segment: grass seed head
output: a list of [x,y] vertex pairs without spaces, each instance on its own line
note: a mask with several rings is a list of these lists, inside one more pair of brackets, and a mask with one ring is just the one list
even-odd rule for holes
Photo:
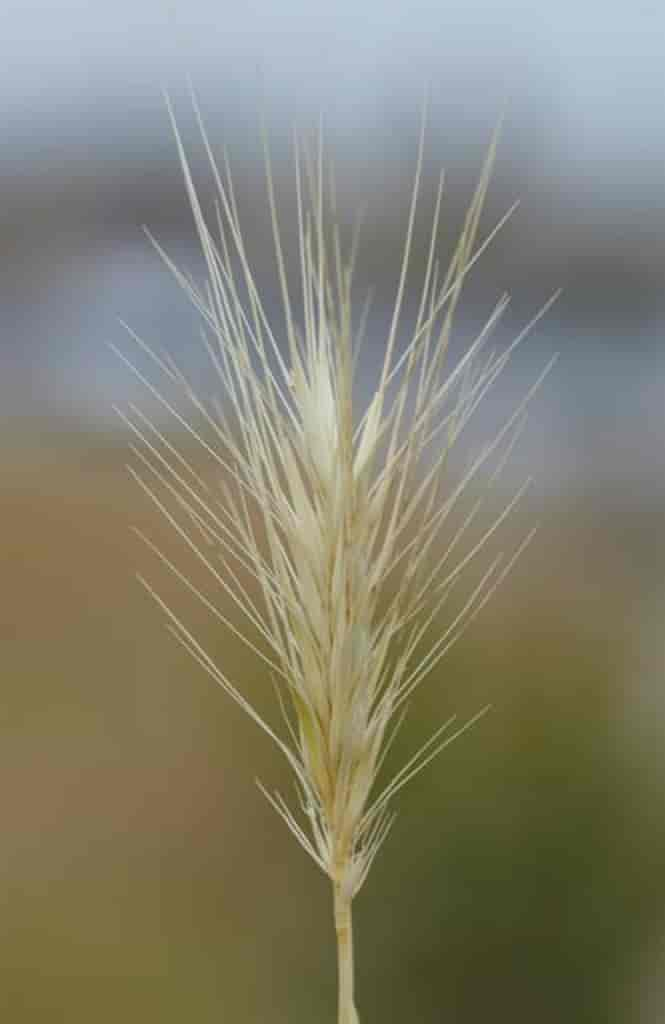
[[411,696],[501,580],[513,560],[496,559],[444,632],[426,647],[429,629],[465,567],[481,554],[498,525],[523,493],[523,487],[469,549],[460,551],[480,505],[476,502],[451,535],[447,525],[465,493],[492,464],[496,475],[522,423],[527,398],[454,484],[448,470],[450,451],[512,352],[487,353],[486,343],[507,302],[501,300],[482,332],[451,371],[446,357],[452,322],[464,279],[500,225],[479,244],[478,227],[494,152],[492,145],[447,274],[440,275],[435,255],[443,182],[439,184],[416,320],[405,346],[398,346],[423,160],[422,132],[396,299],[375,391],[360,416],[355,402],[357,327],[352,310],[352,261],[343,263],[338,228],[328,220],[322,145],[312,165],[295,146],[300,300],[296,311],[287,277],[270,162],[266,153],[267,186],[287,345],[280,345],[256,285],[245,248],[228,164],[222,173],[202,132],[218,194],[215,232],[203,216],[184,149],[174,123],[183,174],[209,276],[205,288],[198,289],[162,254],[204,319],[208,354],[219,381],[219,400],[213,408],[197,394],[171,360],[142,347],[171,382],[181,387],[192,414],[183,413],[146,377],[141,378],[187,439],[200,447],[225,480],[222,500],[194,469],[180,445],[135,408],[124,418],[140,442],[137,478],[220,591],[244,615],[247,631],[239,628],[165,556],[166,565],[222,623],[242,638],[277,676],[286,725],[284,737],[264,719],[151,587],[180,643],[276,742],[296,776],[304,821],[276,794],[265,793],[301,844],[350,899],[357,893],[392,823],[392,799],[461,729],[447,721],[378,792],[377,779],[396,728]]

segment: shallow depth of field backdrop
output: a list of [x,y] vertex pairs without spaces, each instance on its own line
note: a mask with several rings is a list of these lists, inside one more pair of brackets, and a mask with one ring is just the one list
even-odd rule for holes
[[229,146],[249,246],[270,306],[278,295],[268,253],[259,139],[261,107],[267,115],[285,214],[293,207],[287,138],[294,123],[306,131],[322,111],[346,226],[364,203],[359,286],[375,288],[364,373],[378,360],[396,280],[425,81],[431,96],[425,181],[412,283],[418,280],[436,171],[445,164],[449,183],[441,252],[449,251],[495,121],[505,107],[507,118],[484,228],[518,196],[523,204],[470,281],[454,340],[459,352],[504,288],[515,297],[498,342],[503,345],[559,286],[564,294],[504,375],[478,424],[491,426],[517,400],[555,350],[561,358],[533,405],[529,426],[505,479],[507,486],[532,473],[535,487],[508,532],[508,541],[537,519],[541,531],[505,586],[422,691],[400,740],[403,750],[450,711],[468,715],[490,700],[494,710],[401,796],[397,826],[357,904],[358,998],[362,1021],[480,1024],[486,1021],[651,1024],[662,1021],[665,990],[665,80],[665,14],[658,3],[544,2],[299,2],[4,0],[0,48],[0,440],[2,447],[0,786],[0,1011],[6,1021],[314,1022],[333,1020],[334,964],[327,886],[258,793],[253,781],[284,782],[278,757],[248,721],[178,649],[133,577],[138,569],[162,585],[230,673],[262,701],[271,689],[256,663],[173,588],[129,529],[135,523],[161,536],[165,529],[125,473],[127,440],[110,407],[143,396],[105,343],[126,344],[120,317],[150,342],[169,346],[201,379],[196,318],[141,232],[145,223],[186,270],[202,272],[160,89],[170,89],[197,167],[201,156],[183,83],[192,75],[214,142]]

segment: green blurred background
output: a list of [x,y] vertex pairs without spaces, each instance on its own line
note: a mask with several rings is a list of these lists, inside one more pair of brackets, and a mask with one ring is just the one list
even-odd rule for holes
[[359,285],[376,287],[364,373],[368,379],[380,354],[396,279],[416,144],[423,79],[431,83],[429,144],[412,286],[417,283],[438,164],[449,167],[448,212],[440,249],[448,252],[504,98],[509,112],[484,229],[520,194],[523,206],[471,283],[455,340],[459,352],[505,287],[516,295],[500,345],[561,285],[564,295],[504,377],[471,444],[512,406],[555,350],[562,356],[538,397],[505,487],[532,473],[535,487],[503,536],[508,546],[537,520],[540,532],[508,580],[419,695],[398,742],[397,759],[453,711],[463,718],[490,701],[494,709],[401,795],[397,824],[357,903],[358,1002],[362,1021],[551,1022],[657,1024],[665,1003],[665,676],[662,651],[665,616],[665,367],[663,356],[665,18],[659,8],[520,4],[340,4],[324,15],[299,3],[228,5],[197,0],[172,14],[155,2],[44,5],[32,0],[7,10],[1,102],[4,148],[0,170],[0,357],[3,697],[0,707],[0,1012],[12,1024],[42,1021],[326,1022],[335,1019],[334,951],[329,888],[258,793],[254,779],[288,790],[290,784],[269,744],[177,646],[134,577],[142,571],[173,601],[227,671],[268,707],[271,684],[237,643],[219,633],[163,574],[129,528],[136,524],[179,551],[126,472],[127,443],[111,404],[144,397],[104,343],[126,344],[119,318],[184,359],[203,383],[195,318],[140,232],[146,222],[185,268],[201,273],[159,85],[173,92],[198,171],[200,150],[181,82],[191,70],[214,139],[230,147],[248,239],[269,306],[277,295],[270,264],[258,138],[261,106],[267,111],[285,216],[291,207],[288,133],[294,121],[307,130],[321,109],[338,171],[342,222],[348,229],[359,203],[368,200]]

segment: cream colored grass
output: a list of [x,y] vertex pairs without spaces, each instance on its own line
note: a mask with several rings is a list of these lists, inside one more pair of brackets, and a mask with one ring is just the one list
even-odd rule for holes
[[[489,350],[489,339],[508,303],[504,296],[465,355],[451,369],[448,356],[451,328],[465,278],[512,210],[479,242],[479,225],[497,141],[493,141],[448,269],[443,272],[436,255],[444,182],[439,180],[415,322],[406,346],[399,348],[424,156],[424,118],[394,306],[374,394],[363,410],[357,408],[355,372],[362,329],[351,309],[355,247],[346,259],[334,215],[334,193],[327,178],[321,136],[310,159],[294,141],[300,298],[296,306],[287,272],[269,153],[266,145],[267,194],[284,317],[279,329],[268,317],[246,251],[228,162],[216,160],[197,111],[202,137],[217,188],[216,223],[211,227],[202,212],[183,144],[171,112],[186,187],[207,269],[207,284],[200,289],[155,245],[202,317],[207,354],[218,382],[217,401],[204,401],[169,357],[158,354],[132,333],[135,342],[166,381],[164,389],[120,353],[182,435],[218,468],[218,489],[195,470],[183,447],[135,406],[120,414],[136,438],[134,477],[220,592],[219,606],[147,537],[146,541],[174,575],[226,629],[246,643],[276,680],[282,721],[270,724],[243,695],[242,680],[232,680],[146,580],[142,580],[164,614],[175,637],[198,663],[274,742],[293,771],[300,797],[295,807],[280,794],[260,787],[302,847],[332,882],[339,958],[339,1024],[356,1024],[351,906],[393,824],[395,797],[424,767],[487,710],[461,725],[452,718],[437,727],[410,759],[385,782],[378,779],[389,748],[413,694],[482,607],[530,538],[528,534],[516,551],[494,557],[434,642],[427,641],[445,603],[524,493],[527,483],[509,498],[501,514],[474,535],[483,503],[476,497],[459,518],[463,500],[485,477],[489,486],[498,477],[523,424],[526,406],[540,380],[461,474],[450,471],[450,455],[474,413],[532,324],[504,351]],[[229,597],[247,624],[242,630],[222,610]],[[186,408],[166,396],[180,388]]]

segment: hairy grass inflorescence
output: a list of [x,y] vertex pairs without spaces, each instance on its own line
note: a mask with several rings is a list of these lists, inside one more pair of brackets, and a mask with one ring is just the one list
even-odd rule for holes
[[[339,960],[339,1024],[355,1024],[351,907],[393,822],[392,802],[397,793],[467,726],[446,720],[405,764],[379,787],[376,780],[410,698],[501,581],[529,537],[509,556],[494,559],[442,633],[430,640],[440,609],[468,565],[477,559],[525,490],[525,483],[470,545],[466,540],[483,498],[477,499],[451,532],[449,525],[462,498],[491,465],[490,480],[500,472],[522,424],[530,393],[460,476],[447,472],[453,446],[531,324],[504,351],[488,351],[487,342],[508,302],[502,297],[481,333],[451,370],[447,356],[452,322],[465,278],[512,210],[477,244],[477,235],[494,155],[493,142],[446,274],[435,257],[444,181],[439,182],[415,321],[406,344],[399,344],[423,163],[424,119],[395,303],[373,397],[358,416],[354,383],[361,329],[351,313],[354,249],[345,261],[337,225],[328,219],[329,193],[320,138],[311,158],[294,142],[300,276],[297,305],[288,279],[269,153],[266,146],[267,192],[287,344],[279,343],[250,267],[227,161],[219,168],[197,113],[218,196],[214,232],[204,217],[181,139],[173,122],[186,187],[207,268],[207,284],[199,289],[159,250],[203,318],[206,349],[220,386],[216,403],[204,400],[169,356],[160,356],[132,335],[172,386],[180,387],[191,409],[188,414],[120,353],[173,420],[186,446],[134,406],[121,414],[137,438],[135,477],[213,581],[245,617],[247,630],[241,629],[151,541],[147,541],[171,570],[224,626],[243,639],[277,679],[285,726],[283,735],[264,718],[147,581],[179,642],[274,741],[296,776],[301,814],[279,795],[263,791],[299,842],[333,884]],[[192,443],[213,460],[219,479],[214,487],[195,470],[189,453]]]

